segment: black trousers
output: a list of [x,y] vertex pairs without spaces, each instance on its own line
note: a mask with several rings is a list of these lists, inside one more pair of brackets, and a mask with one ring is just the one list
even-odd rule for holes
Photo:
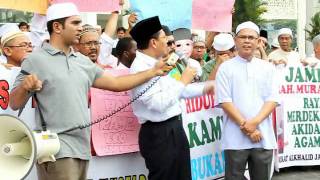
[[244,174],[246,166],[247,162],[248,163],[250,178],[252,180],[269,180],[271,176],[271,169],[273,153],[273,150],[268,150],[260,148],[252,148],[254,149],[232,150],[224,150],[226,167],[225,174],[225,180],[245,180]]
[[139,137],[139,144],[141,155],[144,157],[146,166],[149,171],[148,180],[191,180],[190,154],[189,145],[185,132],[183,128],[182,123],[181,116],[179,115],[162,122],[151,122],[149,121],[143,124],[140,130]]

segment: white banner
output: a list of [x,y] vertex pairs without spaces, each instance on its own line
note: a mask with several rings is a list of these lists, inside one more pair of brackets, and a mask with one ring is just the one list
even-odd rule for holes
[[219,178],[224,176],[224,156],[220,148],[220,144],[222,129],[223,113],[221,109],[214,108],[214,95],[207,95],[189,99],[185,99],[181,101],[181,106],[183,109],[183,123],[186,134],[188,138],[191,156],[191,160],[192,180],[202,180]]
[[276,162],[276,167],[281,168],[291,166],[320,165],[320,155],[319,151],[320,145],[320,111],[319,113],[320,105],[320,68],[301,67],[289,67],[284,74],[284,81],[280,87],[280,92],[283,99],[282,106],[278,107],[276,113],[277,117],[276,121],[277,127],[278,153],[278,162]]

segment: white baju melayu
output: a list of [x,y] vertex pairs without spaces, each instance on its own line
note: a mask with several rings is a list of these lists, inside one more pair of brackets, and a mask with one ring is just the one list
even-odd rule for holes
[[[234,105],[246,119],[254,118],[259,112],[265,102],[270,101],[279,103],[278,87],[275,78],[275,68],[270,63],[254,57],[250,62],[238,56],[237,56],[225,62],[220,66],[217,74],[216,83],[215,106],[219,106],[221,103],[232,102]],[[271,117],[267,117],[263,122],[259,124],[257,128],[261,133],[263,138],[259,143],[253,143],[248,136],[243,133],[235,122],[226,115],[226,119],[223,121],[222,140],[222,149],[227,150],[235,150],[257,148],[272,149],[276,149],[276,141],[273,129]]]

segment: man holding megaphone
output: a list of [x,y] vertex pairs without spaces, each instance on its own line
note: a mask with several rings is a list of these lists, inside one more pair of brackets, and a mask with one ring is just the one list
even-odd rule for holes
[[47,11],[47,27],[50,35],[50,39],[49,43],[43,43],[42,47],[30,54],[22,64],[22,71],[18,76],[14,85],[14,88],[10,96],[10,106],[14,109],[22,108],[27,100],[35,93],[37,98],[36,122],[39,130],[45,131],[46,129],[58,134],[60,145],[60,149],[55,156],[56,161],[50,161],[37,163],[38,176],[40,180],[85,180],[90,156],[90,128],[65,132],[66,129],[89,123],[88,103],[87,94],[91,86],[102,89],[117,91],[125,91],[142,84],[147,81],[156,76],[162,75],[173,67],[167,65],[161,60],[150,69],[139,73],[122,77],[114,77],[106,73],[99,67],[90,61],[87,57],[75,52],[71,46],[79,42],[79,35],[82,30],[80,14],[76,6],[71,3],[52,4]]

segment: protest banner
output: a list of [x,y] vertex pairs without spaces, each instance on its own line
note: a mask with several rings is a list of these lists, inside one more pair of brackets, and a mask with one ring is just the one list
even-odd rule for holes
[[319,151],[320,143],[320,126],[319,128],[320,115],[319,111],[320,107],[320,100],[319,96],[320,92],[320,68],[315,68],[299,66],[292,66],[283,71],[284,80],[280,86],[280,93],[283,101],[280,107],[277,108],[277,129],[278,151],[278,156],[276,164],[276,168],[281,168],[291,166],[295,166],[320,165],[320,155]]
[[234,0],[223,0],[225,1],[217,0],[193,0],[192,5],[192,28],[194,29],[198,29],[210,31],[225,32],[231,32],[232,28],[232,14],[231,12],[234,4]]
[[180,0],[176,1],[170,0],[130,0],[131,10],[132,11],[138,14],[138,21],[154,16],[159,16],[162,25],[165,25],[169,27],[171,31],[172,31],[178,28],[191,28],[192,1],[193,0]]
[[71,2],[75,4],[78,8],[80,12],[109,12],[116,11],[120,10],[119,0],[94,0],[96,1],[88,0],[53,0],[54,3]]
[[11,9],[25,11],[33,12],[41,14],[46,14],[47,6],[48,8],[48,1],[46,0],[34,0],[30,1],[22,0],[1,0],[0,3],[0,8],[7,9]]
[[[135,152],[139,151],[138,142],[138,136],[140,125],[135,115],[133,114],[131,106],[128,106],[120,112],[109,118],[92,127],[92,141],[94,149],[97,155],[101,156],[119,154],[126,153]],[[122,92],[114,92],[110,91],[91,88],[91,116],[92,122],[108,114],[122,106],[126,104],[130,101],[130,96],[128,91]],[[118,71],[107,71],[114,75],[120,75],[129,74],[129,70],[122,70]]]
[[223,115],[222,109],[214,108],[214,95],[205,95],[202,96],[186,99],[181,100],[181,106],[183,110],[182,116],[184,129],[188,138],[189,142],[191,161],[192,180],[203,180],[219,178],[224,176],[224,155],[220,147],[220,143],[222,131]]

